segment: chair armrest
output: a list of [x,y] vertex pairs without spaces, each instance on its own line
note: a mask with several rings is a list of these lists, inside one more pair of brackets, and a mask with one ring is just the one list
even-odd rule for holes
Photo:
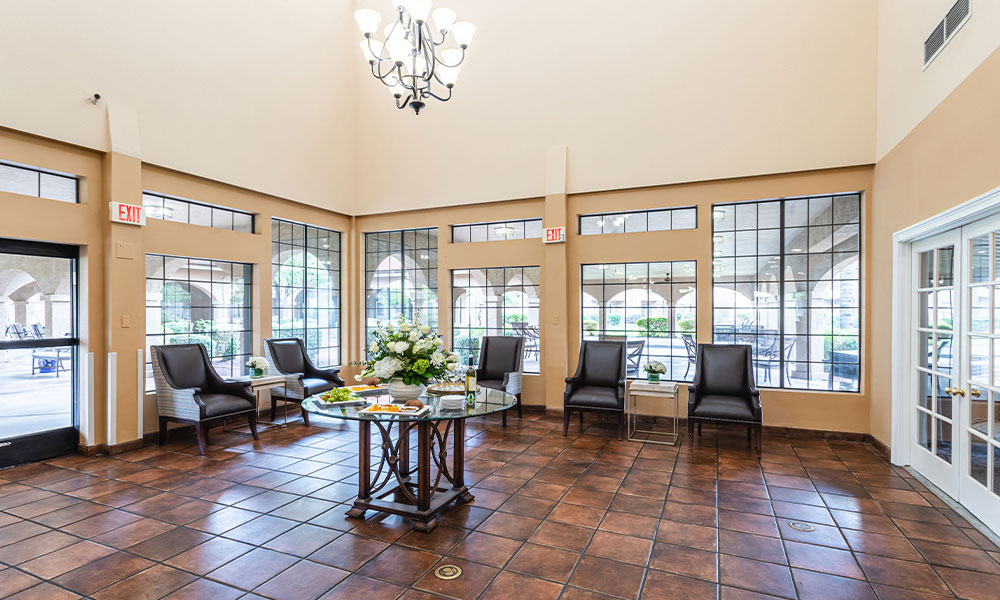
[[580,386],[581,378],[575,376],[573,377],[568,377],[565,379],[566,383],[566,387],[564,393],[564,402],[568,401],[570,397]]
[[751,400],[751,408],[755,418],[757,421],[762,423],[762,407],[760,401],[760,392],[757,387],[750,388]]
[[508,393],[514,395],[520,394],[522,390],[522,385],[523,377],[521,371],[505,372],[502,384],[503,390]]
[[697,386],[693,384],[688,384],[688,411],[690,415],[697,403]]
[[339,376],[340,368],[320,369],[314,367],[310,369],[309,376],[317,377],[331,382],[340,387],[344,387],[344,380]]
[[222,380],[213,384],[211,391],[217,393],[221,393],[244,398],[252,402],[256,401],[255,396],[252,391],[250,382],[240,381],[230,381]]

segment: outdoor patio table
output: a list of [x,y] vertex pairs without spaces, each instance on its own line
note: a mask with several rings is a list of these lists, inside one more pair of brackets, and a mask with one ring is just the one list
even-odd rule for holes
[[[482,388],[477,393],[475,405],[456,410],[441,410],[439,397],[424,395],[419,400],[431,409],[422,416],[359,412],[366,406],[320,406],[317,397],[307,398],[301,408],[317,415],[359,422],[359,487],[358,496],[347,515],[362,518],[369,509],[409,517],[418,531],[428,532],[436,528],[438,515],[453,502],[468,503],[474,499],[464,481],[465,419],[472,417],[484,416],[509,409],[516,404],[516,396],[497,390]],[[379,431],[381,455],[374,475],[371,468],[371,426],[373,422]],[[415,429],[417,433],[417,463],[415,471],[410,468],[410,432]],[[448,435],[453,432],[452,465],[448,465]],[[370,401],[389,402],[389,395],[365,397]],[[396,427],[395,439],[392,431]]]

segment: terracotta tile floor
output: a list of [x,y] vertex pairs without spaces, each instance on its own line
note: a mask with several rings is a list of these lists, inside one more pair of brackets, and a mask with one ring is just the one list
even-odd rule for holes
[[[361,522],[343,515],[356,492],[356,430],[352,425],[317,417],[309,429],[294,420],[287,429],[265,431],[257,444],[242,434],[213,431],[210,455],[199,457],[192,436],[113,457],[67,457],[0,471],[0,598],[184,599],[450,598],[724,598],[1000,598],[1000,550],[905,472],[885,464],[865,444],[766,437],[762,462],[754,459],[743,432],[706,430],[695,450],[615,441],[612,427],[588,420],[586,430],[574,423],[569,438],[560,436],[561,420],[532,413],[501,430],[498,418],[468,422],[467,475],[477,501],[448,511],[432,534],[418,533],[398,517],[373,515]],[[455,581],[439,581],[430,572],[440,564],[458,564],[465,573]],[[790,521],[807,521],[815,530],[803,533],[789,526]]]

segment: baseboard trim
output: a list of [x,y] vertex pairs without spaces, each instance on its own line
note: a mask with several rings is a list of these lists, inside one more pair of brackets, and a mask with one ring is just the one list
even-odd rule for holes
[[866,434],[865,442],[872,447],[876,454],[886,462],[891,464],[891,452],[889,446],[887,445],[870,434]]
[[143,447],[146,438],[140,438],[138,439],[112,445],[103,444],[93,445],[87,445],[79,444],[77,450],[78,454],[85,456],[95,456],[100,454],[107,455],[115,455],[134,450]]

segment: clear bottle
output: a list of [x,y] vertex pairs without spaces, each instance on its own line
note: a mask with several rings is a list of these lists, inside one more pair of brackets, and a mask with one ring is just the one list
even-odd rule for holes
[[465,374],[465,392],[467,405],[474,406],[476,397],[477,387],[477,376],[476,371],[473,365],[473,359],[470,355],[468,359],[468,367]]

